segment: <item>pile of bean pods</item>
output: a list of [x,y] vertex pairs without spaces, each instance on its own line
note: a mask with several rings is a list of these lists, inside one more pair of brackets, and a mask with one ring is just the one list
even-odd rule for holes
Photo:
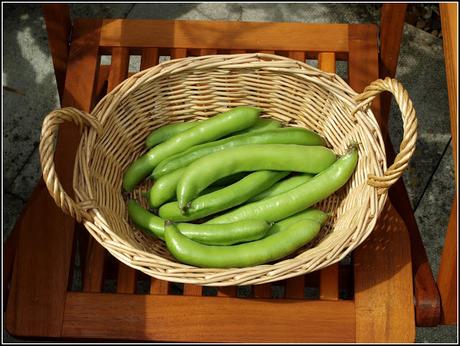
[[330,216],[330,211],[322,211],[312,206],[326,198],[342,187],[352,175],[357,165],[358,153],[356,145],[351,145],[347,153],[339,157],[326,144],[325,140],[318,133],[304,128],[284,127],[279,121],[261,117],[262,109],[246,106],[239,106],[204,120],[170,124],[154,130],[145,141],[148,151],[133,162],[123,175],[123,189],[129,193],[146,178],[152,178],[154,183],[146,195],[150,209],[145,209],[134,199],[127,200],[128,213],[134,225],[165,241],[167,249],[179,262],[199,267],[214,268],[248,267],[272,262],[288,256],[315,238]]

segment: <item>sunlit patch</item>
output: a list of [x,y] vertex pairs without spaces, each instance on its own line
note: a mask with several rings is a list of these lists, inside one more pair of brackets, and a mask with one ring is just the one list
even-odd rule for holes
[[17,33],[17,39],[21,54],[24,59],[29,62],[35,73],[35,82],[39,84],[43,83],[49,77],[50,70],[44,67],[48,66],[52,67],[51,57],[43,52],[41,48],[37,43],[31,32],[31,28],[27,27]]

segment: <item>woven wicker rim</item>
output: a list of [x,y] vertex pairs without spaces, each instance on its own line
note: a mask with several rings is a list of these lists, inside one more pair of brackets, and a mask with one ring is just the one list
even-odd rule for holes
[[[93,237],[114,256],[122,262],[153,277],[168,281],[215,286],[260,284],[284,279],[318,270],[341,260],[367,238],[374,226],[387,198],[387,190],[403,174],[415,149],[417,122],[414,108],[405,88],[396,79],[375,80],[360,95],[352,90],[338,75],[324,72],[301,62],[271,54],[254,53],[250,54],[214,55],[171,60],[140,72],[127,79],[101,100],[90,114],[70,107],[56,110],[47,115],[43,123],[40,145],[40,157],[44,179],[51,196],[62,210],[84,224]],[[129,163],[142,153],[144,139],[151,130],[173,120],[203,119],[235,106],[249,103],[244,97],[249,98],[255,106],[267,109],[267,115],[283,121],[291,121],[291,126],[310,127],[322,134],[337,153],[342,154],[346,147],[345,138],[359,141],[360,160],[356,171],[350,182],[335,195],[322,202],[320,206],[335,213],[321,238],[287,258],[274,263],[245,268],[220,269],[195,267],[179,263],[166,250],[163,242],[149,237],[129,224],[121,188],[121,175]],[[399,152],[391,166],[387,170],[383,140],[378,124],[370,108],[373,99],[383,91],[391,92],[400,108],[404,132]],[[66,193],[60,183],[54,167],[54,142],[58,128],[63,121],[71,121],[82,127],[83,133],[75,160],[74,173],[75,201]],[[101,168],[101,162],[114,153],[107,149],[96,159],[97,153],[105,144],[127,157],[124,163],[111,161],[112,169]],[[260,87],[281,95],[274,106],[253,87],[254,77]],[[235,78],[244,91],[237,91],[226,78]],[[135,190],[132,196],[138,199],[145,186]],[[193,92],[177,94],[177,85]],[[127,113],[132,117],[128,125],[117,125],[124,121]],[[119,136],[120,128],[126,131],[129,126],[129,136]],[[302,112],[302,117],[293,115],[293,107]],[[110,188],[110,198],[100,194]],[[187,105],[177,108],[178,99]],[[308,115],[303,111],[308,106]]]

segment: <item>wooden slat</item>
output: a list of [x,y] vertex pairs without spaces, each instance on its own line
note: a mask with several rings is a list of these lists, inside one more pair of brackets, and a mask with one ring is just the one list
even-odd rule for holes
[[252,286],[253,296],[255,298],[271,298],[272,294],[271,288],[272,284],[270,283],[264,283],[266,284],[262,284],[254,285]]
[[104,270],[105,256],[108,255],[104,247],[101,246],[91,235],[88,239],[86,250],[86,257],[84,262],[83,279],[83,291],[88,292],[101,292],[103,284],[103,274]]
[[[286,280],[286,287],[285,296],[288,298],[295,298],[300,299],[304,298],[305,292],[305,275],[300,275],[302,276],[297,276]],[[306,52],[296,51],[291,51],[287,54],[289,58],[301,61],[301,62],[305,62],[306,56]]]
[[[388,201],[375,228],[368,238],[354,252],[354,259],[355,269],[354,276],[356,323],[356,342],[415,342],[415,323],[412,278],[410,243],[406,226],[394,208]],[[362,91],[368,84],[378,78],[378,64],[377,27],[370,25],[350,25],[349,79],[351,87],[358,92]],[[378,97],[371,107],[377,117],[380,109]]]
[[[381,8],[380,23],[380,43],[379,76],[383,79],[387,77],[395,78],[396,71],[403,32],[407,4],[403,3],[397,4],[393,3],[391,4],[383,4]],[[390,110],[392,96],[388,93],[381,94],[381,115],[385,122],[388,122],[388,118]]]
[[42,11],[46,26],[49,48],[51,53],[58,91],[61,104],[63,99],[67,62],[69,51],[69,41],[71,29],[70,11],[68,5],[64,4],[42,4]]
[[237,287],[235,286],[226,286],[224,287],[219,287],[217,291],[217,296],[222,297],[235,297],[237,294]]
[[110,65],[100,65],[98,70],[96,87],[95,88],[94,97],[95,103],[97,103],[106,95],[108,88],[108,79],[110,71]]
[[[158,48],[149,47],[142,50],[140,71],[141,70],[152,67],[158,64],[159,60],[159,52]],[[151,277],[150,280],[150,294],[161,294],[166,295],[170,293],[171,288],[171,284],[167,281],[162,280]]]
[[[110,71],[108,79],[108,92],[112,91],[116,86],[122,82],[128,77],[129,59],[129,50],[125,47],[113,47]],[[118,265],[117,288],[117,293],[134,293],[136,288],[136,273],[134,269],[119,261]]]
[[187,56],[187,49],[185,48],[174,48],[176,49],[171,49],[171,59],[176,59],[183,58]]
[[[19,235],[12,284],[6,318],[6,327],[9,332],[18,336],[61,336],[62,320],[67,287],[75,223],[73,218],[64,214],[57,206],[41,181],[37,192],[29,203],[17,225]],[[63,106],[72,106],[90,112],[98,58],[98,49],[100,20],[80,20],[74,22],[73,41],[70,49],[63,102]],[[73,167],[68,161],[73,161],[80,136],[77,127],[69,123],[60,125],[55,157],[56,170],[63,186],[69,195],[73,196],[72,183]]]
[[[440,8],[441,20],[443,36],[443,44],[445,61],[451,124],[452,144],[455,175],[455,192],[458,188],[457,153],[457,104],[458,98],[457,89],[458,73],[457,66],[458,62],[457,57],[458,9],[458,4],[454,3],[441,3]],[[451,214],[445,238],[437,280],[442,302],[442,323],[447,324],[457,324],[457,284],[458,280],[457,275],[457,234],[458,230],[457,225],[457,200],[455,196],[452,206]]]
[[129,52],[128,48],[124,47],[114,47],[112,51],[112,55],[110,72],[108,80],[108,92],[112,91],[116,86],[126,79],[128,74],[129,60]]
[[198,297],[142,295],[87,294],[71,292],[68,296],[64,317],[63,335],[69,337],[81,337],[172,342],[335,342],[353,342],[355,338],[354,304],[348,301],[331,302],[325,301],[273,300],[212,297]]
[[[339,273],[338,262],[325,268],[320,271],[320,299],[329,300],[337,300],[339,296]],[[336,60],[335,53],[331,52],[321,52],[318,56],[318,67],[322,70],[327,72],[336,73]]]
[[[184,284],[183,293],[184,295],[191,296],[201,296],[202,294],[202,286],[198,285],[190,284]],[[183,48],[177,48],[171,50],[171,59],[176,59],[183,58],[187,56],[187,50]]]
[[439,269],[438,279],[437,280],[441,297],[442,307],[441,323],[446,324],[457,324],[457,296],[458,292],[457,267],[457,250],[458,242],[457,234],[458,230],[457,225],[457,198],[454,196],[454,202],[452,206],[449,223],[449,226],[445,238],[441,259],[441,263]]
[[146,48],[142,50],[142,52],[140,70],[144,70],[144,69],[152,67],[158,64],[159,59],[159,55],[158,48]]
[[101,46],[152,47],[232,49],[254,49],[316,51],[348,52],[348,28],[346,24],[332,24],[328,25],[316,24],[269,22],[213,21],[159,20],[130,20],[108,19],[103,22],[101,37]]
[[171,289],[170,283],[168,281],[160,280],[155,278],[151,278],[150,293],[151,294],[169,294]]

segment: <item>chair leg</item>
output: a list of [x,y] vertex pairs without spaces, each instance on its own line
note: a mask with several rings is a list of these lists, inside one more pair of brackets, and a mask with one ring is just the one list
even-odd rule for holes
[[457,270],[457,251],[456,247],[457,243],[457,215],[456,211],[457,207],[457,198],[454,197],[448,228],[445,239],[437,281],[441,297],[442,309],[441,324],[457,324],[457,283],[458,283],[456,274]]

